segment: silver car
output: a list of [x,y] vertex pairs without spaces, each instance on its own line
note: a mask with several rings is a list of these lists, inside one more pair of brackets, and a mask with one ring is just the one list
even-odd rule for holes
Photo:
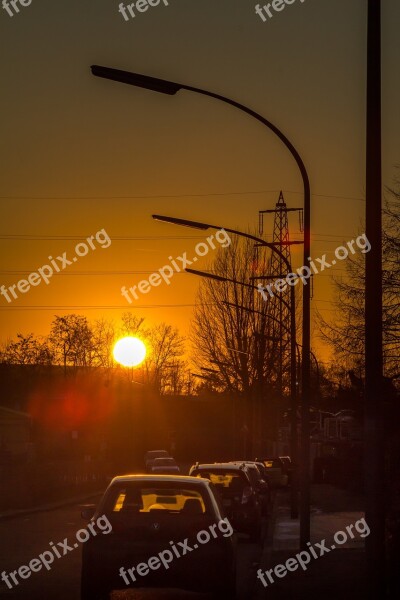
[[179,474],[180,470],[175,460],[171,457],[165,457],[161,458],[157,458],[153,460],[150,469],[150,473],[167,474]]
[[232,527],[224,515],[211,482],[205,479],[185,476],[157,475],[129,475],[116,477],[112,480],[97,508],[88,506],[81,515],[93,523],[101,516],[108,519],[112,530],[106,535],[91,536],[82,547],[81,600],[108,600],[111,591],[132,588],[147,588],[178,589],[200,593],[212,593],[215,600],[234,600],[236,595],[236,538]]

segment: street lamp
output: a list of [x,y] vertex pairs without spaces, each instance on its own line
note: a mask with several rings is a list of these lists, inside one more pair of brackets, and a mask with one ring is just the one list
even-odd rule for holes
[[[288,138],[271,122],[250,108],[227,97],[200,88],[139,74],[97,65],[91,65],[91,71],[95,76],[169,95],[174,95],[181,90],[185,90],[207,96],[221,101],[242,111],[259,121],[271,131],[282,141],[293,157],[299,169],[302,178],[304,191],[304,250],[303,265],[307,266],[310,260],[311,248],[310,226],[311,198],[310,183],[306,168],[300,155]],[[310,536],[310,449],[309,426],[310,384],[310,303],[311,297],[310,282],[305,282],[303,290],[303,316],[302,339],[303,343],[302,366],[302,425],[301,506],[300,539],[302,549],[306,549]]]

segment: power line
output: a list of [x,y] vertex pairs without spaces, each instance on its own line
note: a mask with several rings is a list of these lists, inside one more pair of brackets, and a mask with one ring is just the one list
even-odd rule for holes
[[[63,240],[70,240],[72,241],[85,240],[85,235],[75,236],[77,235],[45,235],[23,234],[0,234],[0,239],[14,241],[40,241]],[[154,241],[189,239],[204,239],[204,236],[197,236],[193,235],[183,236],[164,236],[154,235],[152,236],[113,236],[111,241]]]
[[[149,275],[159,270],[159,268],[155,268],[151,270],[137,270],[115,271],[63,271],[58,273],[54,273],[53,276],[105,276],[128,275]],[[13,270],[0,270],[0,275],[18,275],[29,274],[35,271],[39,267],[34,267],[36,268]],[[334,266],[333,270],[329,273],[318,273],[318,277],[328,277],[339,272],[347,272],[345,268],[341,269]],[[185,271],[176,271],[175,274],[182,275],[188,275]],[[206,270],[203,272],[212,273],[212,271]]]
[[[281,190],[251,190],[249,191],[225,192],[193,193],[169,195],[144,195],[122,196],[62,196],[0,196],[0,199],[9,200],[61,200],[65,201],[70,200],[103,200],[126,199],[168,199],[194,197],[210,197],[221,196],[244,195],[279,194]],[[358,201],[365,202],[364,198],[336,195],[318,194],[314,193],[311,197],[316,197]],[[293,194],[302,195],[304,192],[296,191],[282,190],[288,194]]]
[[[59,240],[72,241],[78,241],[85,240],[85,235],[46,235],[24,234],[0,234],[0,239],[6,241],[55,241]],[[197,236],[193,235],[183,236],[164,236],[154,235],[152,236],[112,236],[112,241],[161,241],[197,239],[204,239],[204,236]],[[313,239],[314,243],[326,242],[327,243],[337,243],[337,240],[349,239],[355,236],[354,232],[352,235],[320,234],[315,233]],[[301,239],[293,238],[292,242],[297,241],[301,242]],[[328,239],[330,238],[337,238],[335,239]]]
[[[108,310],[121,309],[129,309],[166,308],[194,307],[197,306],[215,306],[219,304],[216,301],[211,303],[200,303],[196,304],[192,303],[155,304],[139,305],[81,305],[59,306],[54,306],[38,305],[34,306],[30,305],[17,307],[15,306],[1,306],[0,310],[75,310],[79,309],[86,310],[110,309]],[[333,301],[327,300],[314,300],[312,304],[323,302],[321,303],[335,304]]]
[[[152,305],[99,305],[53,306],[47,306],[43,305],[14,307],[15,306],[4,306],[0,307],[0,310],[14,310],[18,311],[25,310],[46,310],[50,311],[69,310],[125,310],[139,309],[160,308],[176,308],[200,306],[200,304],[161,304],[155,305]],[[201,304],[204,305],[217,305],[217,303],[210,303],[208,304]]]

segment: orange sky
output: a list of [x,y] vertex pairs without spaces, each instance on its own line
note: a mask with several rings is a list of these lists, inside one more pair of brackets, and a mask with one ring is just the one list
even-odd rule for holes
[[[46,0],[32,5],[13,18],[0,14],[2,93],[0,115],[2,121],[0,211],[0,285],[10,286],[61,253],[73,254],[74,244],[104,228],[112,240],[110,248],[93,250],[44,286],[43,282],[10,304],[0,296],[1,341],[22,332],[47,333],[54,315],[75,311],[92,319],[102,316],[116,318],[130,306],[120,293],[121,285],[132,286],[185,250],[189,256],[204,234],[151,221],[154,212],[246,229],[257,225],[258,210],[273,207],[282,188],[289,206],[301,206],[301,181],[293,160],[277,139],[257,122],[222,103],[186,93],[167,97],[92,77],[88,66],[95,63],[169,78],[222,93],[254,108],[279,126],[298,148],[309,171],[312,189],[313,258],[356,236],[362,228],[364,205],[366,0],[306,0],[265,24],[255,18],[253,3],[228,0],[172,0],[168,9],[149,11],[135,21],[125,22],[117,12],[117,3],[109,1],[56,3]],[[400,53],[397,25],[400,17],[400,5],[394,0],[386,0],[383,17],[384,41],[384,182],[391,185],[398,154],[400,89],[397,75]],[[187,334],[198,282],[192,275],[175,275],[170,286],[160,285],[130,307],[151,324],[167,320]],[[314,304],[325,317],[332,314],[331,271],[314,277]],[[272,233],[272,220],[265,229]],[[319,345],[314,331],[314,348]]]

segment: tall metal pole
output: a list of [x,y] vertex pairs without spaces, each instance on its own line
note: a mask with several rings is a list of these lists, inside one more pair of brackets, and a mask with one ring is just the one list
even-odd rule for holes
[[[306,543],[310,541],[310,394],[311,390],[310,379],[310,360],[311,342],[310,338],[311,332],[310,324],[311,284],[309,279],[303,289],[303,296],[302,363],[301,408],[301,450],[300,473],[300,548],[305,551],[308,547]],[[304,196],[304,247],[303,266],[309,265],[311,248],[311,238],[310,233],[311,221],[310,214],[311,210],[310,203],[310,187],[308,179],[305,183]]]
[[299,515],[298,512],[298,495],[299,483],[298,479],[299,468],[298,445],[297,416],[298,405],[297,400],[296,353],[297,349],[296,338],[296,331],[295,302],[294,293],[291,293],[291,304],[294,308],[291,308],[290,317],[291,324],[290,328],[292,332],[290,345],[291,367],[290,379],[291,399],[290,432],[290,440],[291,458],[293,463],[291,477],[290,502],[292,519],[297,519]]
[[385,597],[385,514],[383,400],[382,394],[383,380],[382,311],[382,179],[381,154],[381,0],[368,0],[368,40],[367,63],[367,134],[366,169],[366,234],[372,248],[366,256],[365,338],[366,369],[365,384],[365,480],[367,498],[366,519],[371,532],[366,539],[367,573],[369,579],[368,592],[371,598]]

